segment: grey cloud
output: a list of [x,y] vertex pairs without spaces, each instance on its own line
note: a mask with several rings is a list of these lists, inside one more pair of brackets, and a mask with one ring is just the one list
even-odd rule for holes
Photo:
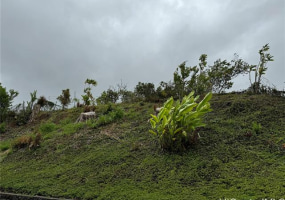
[[[233,53],[237,53],[251,64],[256,64],[258,60],[258,51],[264,44],[269,43],[271,47],[270,51],[276,60],[269,66],[266,77],[280,89],[284,87],[284,41],[284,1],[276,0],[222,1],[224,0],[208,1],[164,0],[156,1],[122,0],[118,1],[112,0],[101,1],[85,0],[80,1],[74,0],[2,0],[1,11],[1,81],[5,87],[15,89],[22,93],[21,100],[28,100],[30,92],[37,88],[39,94],[54,97],[58,96],[62,89],[70,88],[79,97],[83,92],[85,78],[92,78],[98,80],[98,85],[94,90],[95,96],[122,81],[128,84],[131,91],[138,82],[152,82],[157,84],[161,81],[169,81],[175,69],[181,62],[188,60],[188,65],[197,65],[200,54],[204,53],[208,54],[208,63],[212,64],[214,60],[220,58],[229,60],[233,58]],[[245,89],[248,85],[248,77],[236,81],[236,89]]]

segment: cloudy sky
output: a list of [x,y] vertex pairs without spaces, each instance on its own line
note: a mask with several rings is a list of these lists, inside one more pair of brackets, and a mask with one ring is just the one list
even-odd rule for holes
[[[15,100],[16,102],[29,101],[31,92],[37,90],[38,97],[42,95],[51,100],[55,100],[61,93],[62,89],[70,88],[72,96],[79,98],[83,93],[84,83],[87,78],[95,79],[98,83],[97,87],[93,89],[94,96],[98,96],[105,90],[122,82],[132,91],[138,82],[151,82],[158,85],[160,81],[170,81],[177,66],[185,60],[188,66],[197,65],[200,54],[207,54],[209,66],[218,58],[231,60],[236,52],[250,64],[257,64],[259,60],[258,50],[268,42],[270,46],[270,52],[274,57],[275,61],[269,63],[265,78],[278,89],[283,90],[285,85],[285,0],[279,0],[116,0],[1,0],[1,54],[0,81],[5,88],[18,90],[20,94]],[[248,76],[236,79],[233,89],[237,90],[246,89],[249,85]]]

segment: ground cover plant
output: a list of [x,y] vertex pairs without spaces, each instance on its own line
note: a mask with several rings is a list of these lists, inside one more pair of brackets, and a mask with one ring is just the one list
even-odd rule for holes
[[[74,124],[81,110],[77,108],[55,111],[47,113],[42,112],[34,122],[20,127],[15,126],[0,135],[1,139],[0,144],[0,170],[1,174],[0,191],[78,199],[227,199],[257,199],[284,198],[285,156],[284,139],[285,115],[285,98],[266,95],[222,94],[213,96],[210,102],[213,111],[205,114],[204,119],[206,126],[199,129],[200,140],[188,150],[181,153],[162,151],[159,143],[154,135],[149,134],[150,125],[148,120],[153,112],[153,103],[140,102],[134,103],[125,103],[109,106],[103,105],[97,108],[98,118],[108,114],[111,120],[104,120],[94,127],[95,121],[82,122],[78,125]],[[26,146],[19,148],[10,149],[10,144],[21,136],[33,134],[41,132],[42,139],[39,147],[30,149]]]

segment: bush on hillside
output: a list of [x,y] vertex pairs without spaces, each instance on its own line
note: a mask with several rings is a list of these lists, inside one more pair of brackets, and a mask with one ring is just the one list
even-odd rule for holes
[[4,122],[0,124],[0,133],[5,133],[6,131],[6,122],[5,124]]
[[150,124],[151,122],[152,130],[149,131],[158,137],[161,147],[166,150],[173,151],[177,152],[184,151],[199,138],[196,128],[206,126],[202,121],[203,117],[206,113],[211,111],[209,100],[211,99],[213,93],[208,93],[203,99],[200,103],[196,103],[200,96],[194,97],[194,92],[191,92],[189,95],[184,97],[181,102],[179,100],[175,102],[172,97],[165,103],[163,107],[157,115],[151,115]]
[[56,124],[55,124],[51,122],[46,122],[48,123],[41,124],[40,129],[39,127],[40,132],[44,134],[49,133],[55,130],[56,128]]
[[41,138],[41,134],[39,133],[35,134],[34,136],[34,134],[28,135],[23,135],[15,139],[12,143],[12,147],[15,149],[17,149],[29,147],[29,149],[34,148],[38,148],[36,147],[40,146]]

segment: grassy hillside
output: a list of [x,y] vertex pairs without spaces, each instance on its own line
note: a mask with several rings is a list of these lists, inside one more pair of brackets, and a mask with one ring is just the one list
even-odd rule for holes
[[[211,104],[213,111],[207,114],[205,120],[207,126],[199,131],[201,137],[198,143],[185,153],[177,154],[162,151],[155,137],[148,133],[150,126],[147,121],[154,105],[147,103],[121,104],[109,106],[99,106],[96,111],[99,116],[96,120],[85,123],[73,124],[80,113],[80,108],[75,108],[63,111],[41,112],[36,121],[32,124],[13,128],[1,135],[0,150],[1,160],[0,164],[1,174],[0,187],[1,191],[57,197],[62,197],[78,199],[201,199],[220,199],[231,198],[240,199],[285,198],[285,98],[259,95],[251,96],[243,94],[214,95]],[[17,143],[23,135],[33,135],[41,132],[42,140],[39,148],[17,147]],[[13,150],[9,150],[10,144],[14,146]]]

